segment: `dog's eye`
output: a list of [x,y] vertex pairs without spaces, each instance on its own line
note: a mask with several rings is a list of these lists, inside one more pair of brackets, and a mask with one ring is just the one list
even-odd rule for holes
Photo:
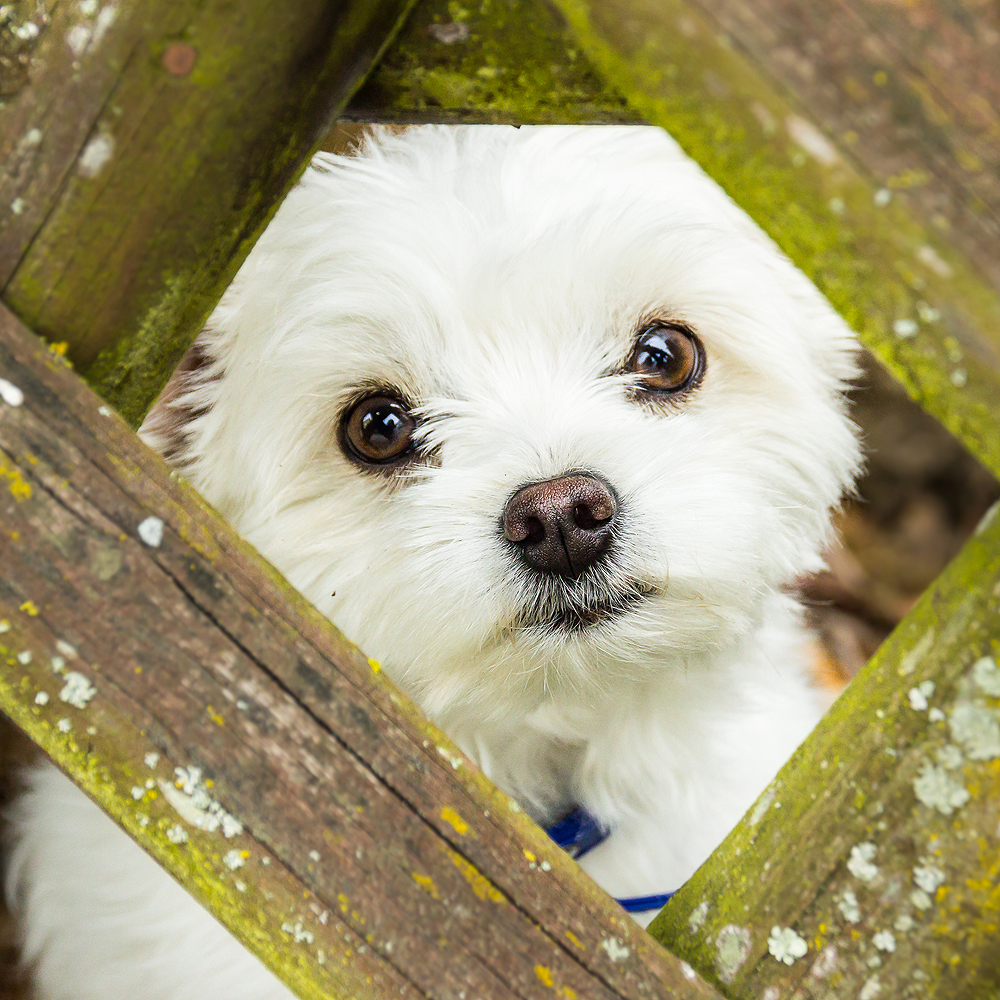
[[704,354],[700,343],[693,334],[680,328],[662,325],[654,325],[641,332],[625,370],[640,376],[640,387],[648,391],[664,393],[676,393],[692,385],[701,376],[704,365]]
[[397,399],[386,395],[373,395],[362,399],[349,410],[344,419],[342,439],[348,456],[365,465],[387,465],[400,461],[412,451],[415,421],[404,404]]

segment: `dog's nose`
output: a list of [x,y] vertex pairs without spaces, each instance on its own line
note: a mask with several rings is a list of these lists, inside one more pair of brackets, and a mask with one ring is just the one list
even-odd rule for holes
[[505,507],[502,520],[504,537],[517,546],[523,559],[537,570],[574,578],[601,558],[609,546],[618,505],[610,487],[595,476],[580,473],[526,486],[512,496]]

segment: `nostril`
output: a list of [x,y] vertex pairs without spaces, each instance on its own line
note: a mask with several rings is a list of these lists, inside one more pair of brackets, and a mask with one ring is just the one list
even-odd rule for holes
[[526,536],[525,540],[530,544],[538,544],[544,540],[546,533],[545,528],[541,520],[536,517],[529,516],[525,520]]
[[573,519],[576,526],[583,530],[591,531],[606,525],[613,515],[614,511],[610,504],[604,504],[592,501],[578,503],[573,510]]

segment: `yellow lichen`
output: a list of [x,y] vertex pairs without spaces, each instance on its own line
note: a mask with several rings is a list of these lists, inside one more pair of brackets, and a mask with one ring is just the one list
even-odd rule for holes
[[468,825],[456,811],[450,807],[444,807],[441,812],[441,818],[452,826],[459,835],[465,835],[468,830]]
[[534,971],[537,978],[547,987],[552,988],[554,985],[554,980],[551,970],[547,967],[539,964],[534,967]]
[[469,861],[455,852],[448,851],[449,858],[470,885],[475,895],[482,900],[489,900],[495,903],[505,903],[504,894],[499,890]]
[[432,877],[416,872],[412,872],[411,876],[416,883],[427,893],[437,900],[441,899],[440,893]]
[[10,480],[10,484],[8,488],[10,492],[19,503],[28,499],[32,496],[32,490],[30,484],[24,480],[19,469],[15,468],[11,469],[4,465],[0,464],[0,474]]

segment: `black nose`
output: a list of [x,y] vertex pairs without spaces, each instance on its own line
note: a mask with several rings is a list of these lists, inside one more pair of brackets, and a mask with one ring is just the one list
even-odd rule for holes
[[568,476],[526,486],[512,496],[505,507],[502,520],[504,537],[517,546],[523,559],[535,569],[574,578],[600,559],[609,546],[618,505],[609,486],[594,476],[581,474]]

